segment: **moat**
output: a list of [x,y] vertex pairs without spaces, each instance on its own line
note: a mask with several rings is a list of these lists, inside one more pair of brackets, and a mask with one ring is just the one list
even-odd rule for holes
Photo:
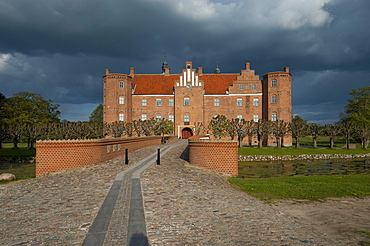
[[306,160],[284,161],[276,161],[270,162],[262,161],[258,162],[242,161],[239,162],[239,175],[244,178],[262,178],[277,177],[301,175],[309,176],[312,175],[336,175],[359,174],[370,174],[370,158],[358,158],[354,159],[339,159],[317,160]]

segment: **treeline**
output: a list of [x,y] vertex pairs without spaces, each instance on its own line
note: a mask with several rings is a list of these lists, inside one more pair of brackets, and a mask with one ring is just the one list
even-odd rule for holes
[[173,122],[165,119],[161,120],[156,120],[153,118],[145,121],[135,120],[131,123],[125,122],[115,122],[110,124],[98,122],[99,123],[79,122],[68,122],[60,123],[56,122],[48,123],[37,123],[33,124],[29,123],[25,124],[0,124],[0,148],[2,148],[2,143],[6,140],[11,140],[13,143],[13,148],[18,149],[18,143],[22,140],[26,140],[28,144],[28,148],[34,148],[33,144],[37,140],[65,140],[69,139],[73,140],[80,139],[96,139],[103,138],[109,135],[115,138],[126,136],[128,137],[139,136],[165,135],[173,131]]
[[256,136],[258,140],[258,147],[261,148],[266,141],[268,137],[274,138],[278,148],[284,147],[284,138],[291,136],[296,140],[296,147],[300,148],[300,141],[302,137],[308,136],[312,137],[313,147],[317,149],[317,139],[321,136],[329,137],[330,141],[330,148],[334,148],[334,142],[337,137],[344,137],[346,140],[346,148],[349,149],[350,139],[352,138],[361,141],[363,149],[368,149],[370,138],[370,125],[366,124],[356,123],[349,121],[340,123],[321,125],[314,123],[309,123],[298,116],[293,117],[292,122],[276,121],[265,121],[261,120],[257,122],[252,121],[247,121],[243,119],[227,119],[225,116],[221,115],[212,119],[208,127],[216,138],[220,138],[228,136],[232,139],[238,139],[240,148],[243,141],[247,136],[249,145],[252,146],[252,139]]

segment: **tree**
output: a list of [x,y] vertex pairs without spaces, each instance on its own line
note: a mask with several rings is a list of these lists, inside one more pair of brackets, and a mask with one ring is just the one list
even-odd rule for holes
[[334,141],[337,136],[340,132],[340,128],[338,124],[328,124],[324,127],[327,135],[329,136],[330,140],[330,148],[333,149],[334,147]]
[[344,122],[350,121],[356,124],[357,125],[370,125],[370,86],[366,86],[351,90],[349,94],[353,96],[355,98],[351,100],[349,100],[349,103],[345,106],[345,110],[344,114],[342,114],[341,120]]
[[40,123],[55,122],[59,122],[60,111],[58,110],[59,104],[53,104],[52,101],[44,99],[41,95],[35,93],[25,92],[18,92],[12,97],[4,99],[3,106],[4,119],[6,123],[11,124],[19,123],[20,124],[29,124]]
[[350,139],[352,134],[354,133],[355,129],[355,123],[354,125],[353,121],[347,121],[349,122],[345,122],[339,125],[340,129],[340,132],[345,136],[346,142],[346,149],[349,149],[350,145]]
[[272,123],[271,121],[259,120],[256,125],[256,130],[258,138],[258,148],[262,148],[263,146],[263,141],[268,137],[271,132],[271,127]]
[[316,123],[310,123],[308,126],[308,133],[312,136],[313,142],[313,148],[317,148],[317,139],[324,131],[324,127]]
[[218,115],[214,117],[213,117],[209,124],[209,127],[208,127],[212,132],[215,137],[216,138],[221,139],[221,137],[225,136],[225,132],[227,125],[228,125],[226,116],[222,115]]
[[297,115],[293,117],[292,121],[289,125],[293,138],[297,139],[296,140],[296,148],[300,148],[300,138],[306,134],[308,126],[307,125],[307,121],[302,119],[300,116]]
[[289,130],[289,123],[282,120],[272,121],[272,132],[277,144],[277,148],[285,147],[284,146],[284,139],[286,135],[287,137]]
[[357,125],[355,128],[355,132],[357,136],[358,137],[360,138],[362,143],[362,147],[365,149],[367,149],[370,141],[370,125],[360,124],[362,125]]
[[103,122],[103,105],[101,104],[99,104],[93,111],[90,115],[89,118],[89,122],[92,123],[99,123]]

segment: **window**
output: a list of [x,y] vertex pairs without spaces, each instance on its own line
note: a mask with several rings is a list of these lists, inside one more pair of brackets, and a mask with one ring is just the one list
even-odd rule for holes
[[253,121],[256,122],[260,121],[259,120],[259,115],[254,115],[253,117]]
[[240,123],[242,121],[243,117],[242,115],[237,115],[237,117]]
[[256,90],[256,85],[251,85],[251,89],[254,90]]
[[237,99],[237,106],[242,106],[243,105],[242,100],[243,99]]
[[220,99],[219,98],[215,98],[214,101],[214,106],[220,106]]
[[169,106],[174,106],[174,100],[175,99],[171,98],[169,100]]
[[190,122],[190,114],[184,114],[184,122]]
[[156,115],[157,122],[158,120],[159,122],[162,118],[162,116],[160,115]]
[[156,106],[162,106],[162,99],[156,99]]
[[142,99],[142,106],[147,106],[147,99]]
[[277,85],[277,81],[276,80],[272,80],[271,83],[271,87],[276,87]]
[[277,121],[277,113],[272,113],[271,117],[271,121]]
[[174,115],[169,115],[169,121],[175,122],[174,121]]
[[142,114],[141,119],[143,121],[147,120],[147,115],[146,114]]
[[190,104],[190,98],[186,97],[184,99],[184,106],[189,106]]
[[121,81],[119,83],[119,88],[124,88],[124,83],[125,82]]
[[277,101],[277,96],[272,96],[271,101],[271,103],[276,103]]
[[254,98],[253,101],[253,106],[259,106],[259,99],[258,98]]
[[242,90],[244,90],[244,85],[240,84],[242,85],[239,85],[239,89]]
[[123,113],[119,113],[119,121],[124,121],[124,114]]
[[119,98],[119,104],[122,104],[120,105],[124,104],[124,98],[125,97],[121,96]]

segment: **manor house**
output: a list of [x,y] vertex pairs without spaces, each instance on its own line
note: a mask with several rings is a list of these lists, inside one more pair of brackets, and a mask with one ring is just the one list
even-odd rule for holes
[[[193,134],[196,123],[202,123],[206,126],[215,115],[224,115],[230,119],[236,118],[257,121],[261,119],[273,121],[280,120],[291,122],[292,115],[291,90],[291,75],[287,66],[282,71],[270,72],[262,76],[262,80],[250,67],[250,63],[245,63],[245,69],[237,73],[221,73],[219,67],[215,69],[214,73],[204,73],[202,67],[194,68],[191,61],[187,61],[180,74],[171,74],[167,61],[162,64],[162,74],[135,74],[135,68],[130,68],[130,74],[112,73],[107,69],[103,78],[104,88],[104,121],[108,123],[122,121],[130,122],[134,120],[144,120],[152,118],[161,119],[168,119],[174,122],[174,134],[182,138],[188,138]],[[285,140],[285,145],[291,145],[291,140]]]

